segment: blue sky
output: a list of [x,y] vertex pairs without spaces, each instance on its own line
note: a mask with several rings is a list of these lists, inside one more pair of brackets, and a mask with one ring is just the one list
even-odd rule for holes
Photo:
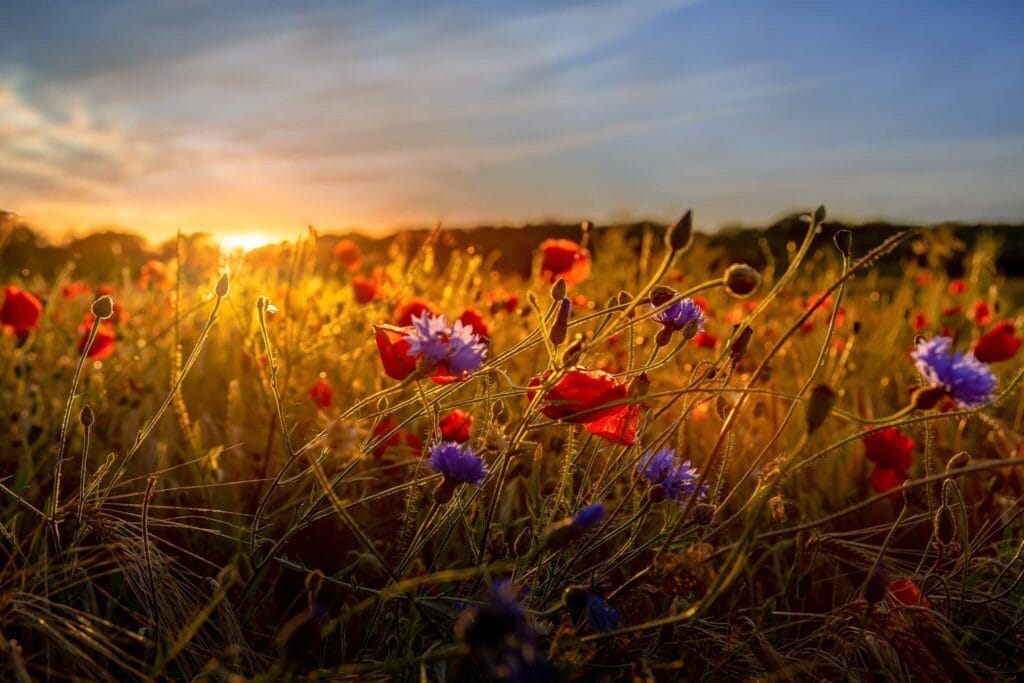
[[0,204],[58,232],[115,223],[161,238],[177,228],[294,234],[309,222],[326,230],[358,226],[374,231],[441,220],[453,225],[547,218],[668,218],[692,205],[700,227],[763,222],[791,209],[825,203],[834,215],[912,220],[1024,220],[1024,3],[715,1],[644,0],[626,3],[439,3],[191,2],[8,3],[0,33]]

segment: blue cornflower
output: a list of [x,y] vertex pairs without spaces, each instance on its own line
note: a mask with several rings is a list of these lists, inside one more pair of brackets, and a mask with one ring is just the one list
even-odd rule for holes
[[963,353],[959,351],[951,352],[952,340],[948,337],[936,337],[930,340],[920,342],[912,355],[918,370],[932,384],[940,387],[962,407],[970,408],[990,403],[998,381],[988,365],[977,359],[971,352]]
[[603,517],[605,510],[603,503],[595,503],[583,509],[572,518],[571,525],[579,530],[583,530],[593,526]]
[[442,315],[435,315],[425,311],[422,315],[412,317],[413,329],[404,339],[410,343],[408,355],[424,358],[433,365],[439,364],[445,360],[449,352],[449,331],[446,318]]
[[[668,499],[679,501],[684,497],[689,497],[696,489],[698,477],[697,469],[692,467],[689,460],[678,463],[674,450],[670,448],[663,448],[655,453],[648,451],[640,460],[637,466],[638,473],[652,485],[660,489]],[[700,495],[707,495],[707,485],[701,487]]]
[[486,356],[487,348],[478,335],[474,333],[472,327],[464,324],[460,321],[455,321],[450,333],[449,351],[447,361],[448,366],[452,373],[457,376],[474,373],[479,370]]
[[[694,335],[702,330],[706,321],[701,306],[689,298],[685,298],[675,302],[655,315],[654,320],[672,331],[684,330],[689,325],[693,326],[692,332]],[[652,309],[658,308],[652,302]]]
[[427,464],[433,469],[443,474],[446,483],[452,484],[467,483],[478,488],[489,472],[485,461],[480,457],[467,445],[454,442],[443,442],[431,447]]
[[621,614],[615,609],[599,594],[592,590],[587,592],[586,601],[586,618],[591,628],[596,632],[606,632],[618,628]]

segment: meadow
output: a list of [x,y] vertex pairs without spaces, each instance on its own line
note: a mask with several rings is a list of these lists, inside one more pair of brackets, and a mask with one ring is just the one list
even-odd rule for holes
[[369,254],[350,240],[311,233],[285,248],[250,252],[198,250],[181,238],[170,255],[104,281],[81,280],[72,264],[47,278],[23,263],[5,283],[0,344],[0,401],[5,422],[0,453],[2,675],[5,680],[273,681],[278,680],[764,680],[1011,680],[1024,673],[1024,504],[1019,287],[996,269],[1000,239],[981,234],[966,251],[947,230],[909,230],[868,242],[858,230],[822,233],[823,207],[803,217],[800,238],[786,244],[782,259],[762,243],[756,267],[693,237],[690,214],[666,230],[596,231],[585,225],[570,238],[543,239],[515,272],[499,267],[501,244],[442,250],[443,230]]

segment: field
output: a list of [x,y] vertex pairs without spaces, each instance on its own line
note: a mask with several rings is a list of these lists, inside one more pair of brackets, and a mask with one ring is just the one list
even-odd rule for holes
[[867,242],[859,230],[822,232],[820,208],[779,255],[761,244],[756,268],[692,235],[689,214],[665,231],[576,230],[571,239],[543,240],[513,269],[495,242],[443,250],[443,231],[391,242],[381,253],[313,232],[287,247],[219,253],[180,238],[168,255],[98,282],[66,266],[50,277],[9,261],[0,335],[0,397],[5,423],[0,452],[2,678],[6,680],[638,680],[1010,680],[1024,673],[1024,505],[1019,288],[995,268],[1000,240],[980,233],[966,252],[946,230],[905,231]]

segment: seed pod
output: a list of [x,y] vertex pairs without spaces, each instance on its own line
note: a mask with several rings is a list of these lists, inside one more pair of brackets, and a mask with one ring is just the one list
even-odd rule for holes
[[955,470],[960,469],[968,465],[971,460],[970,454],[966,452],[960,452],[951,457],[948,461],[946,467],[946,472],[951,472]]
[[693,507],[693,517],[695,522],[702,526],[707,526],[712,522],[717,510],[715,505],[708,503],[699,503]]
[[677,291],[671,287],[664,285],[657,285],[651,290],[650,297],[650,301],[653,306],[659,307],[667,303],[678,295]]
[[740,333],[734,341],[730,349],[730,359],[733,366],[737,365],[742,359],[745,354],[754,330],[747,325]]
[[225,272],[219,279],[216,285],[215,290],[216,295],[221,298],[225,297],[229,292],[229,279],[227,274]]
[[260,295],[256,301],[256,307],[258,311],[266,311],[270,304],[269,300],[265,295]]
[[573,612],[580,612],[586,608],[588,590],[585,586],[579,585],[574,585],[566,588],[562,595],[563,603],[567,609]]
[[556,348],[563,343],[567,336],[567,330],[569,318],[571,310],[571,301],[567,298],[563,297],[559,302],[554,322],[549,332],[549,339]]
[[670,342],[672,334],[671,328],[667,327],[662,327],[656,335],[655,338],[655,345],[658,347],[664,347]]
[[827,213],[824,205],[820,205],[815,211],[813,215],[813,219],[816,224],[821,224],[826,218]]
[[944,503],[940,505],[935,514],[933,522],[934,532],[937,540],[944,545],[951,543],[955,540],[957,531],[957,526],[954,514],[952,508]]
[[947,395],[946,388],[936,385],[916,389],[912,395],[911,400],[912,408],[920,410],[927,410],[935,407],[941,399]]
[[680,252],[686,250],[692,242],[693,235],[692,222],[692,210],[688,209],[675,225],[671,227],[666,231],[665,238],[665,243],[668,248],[674,252]]
[[836,246],[844,257],[849,257],[852,249],[852,234],[850,230],[846,229],[843,229],[836,232],[834,236],[834,241]]
[[806,420],[808,434],[812,434],[824,423],[836,401],[837,396],[833,389],[827,385],[821,384],[813,388],[807,405]]
[[567,293],[567,283],[563,278],[559,278],[552,287],[550,293],[552,300],[559,302],[565,298]]
[[108,295],[104,295],[96,299],[91,306],[91,311],[95,317],[102,320],[110,318],[113,314],[114,308],[114,300],[112,296]]
[[87,428],[92,426],[95,421],[95,414],[92,407],[87,404],[83,406],[80,415],[80,423]]
[[760,283],[761,277],[757,270],[747,264],[737,263],[728,267],[724,275],[725,287],[728,293],[737,298],[744,298],[748,296],[756,290]]

